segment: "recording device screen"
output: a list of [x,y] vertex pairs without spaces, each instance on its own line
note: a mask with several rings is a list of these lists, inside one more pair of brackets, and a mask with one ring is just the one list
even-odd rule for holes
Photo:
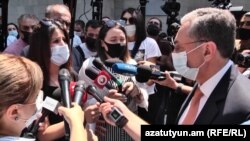
[[113,107],[113,108],[109,115],[111,119],[115,122],[117,122],[121,117],[122,119],[123,115],[116,107]]

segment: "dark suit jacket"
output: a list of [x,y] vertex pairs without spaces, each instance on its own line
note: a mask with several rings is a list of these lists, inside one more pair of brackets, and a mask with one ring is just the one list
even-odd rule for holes
[[[197,118],[194,124],[200,124],[198,125],[205,124],[239,124],[248,119],[249,119],[250,115],[250,80],[241,74],[240,73],[235,66],[231,66],[225,74],[221,79],[211,94],[200,113]],[[177,118],[177,124],[179,120],[184,111],[188,105],[192,97],[197,86],[197,84],[196,84],[193,91],[191,92],[184,102],[180,110],[179,114]]]

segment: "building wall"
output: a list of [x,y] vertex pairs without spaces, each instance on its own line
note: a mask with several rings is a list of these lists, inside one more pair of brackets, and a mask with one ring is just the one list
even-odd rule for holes
[[[55,3],[63,3],[63,0],[9,0],[9,9],[8,22],[12,22],[16,23],[17,19],[21,14],[25,13],[29,13],[34,14],[41,20],[44,16],[45,7],[50,4]],[[139,5],[139,1],[141,0],[103,0],[103,16],[108,16],[112,18],[113,19],[119,19],[121,13],[125,8],[132,7],[137,8]],[[147,4],[147,11],[146,20],[151,17],[154,16],[158,16],[163,22],[163,29],[165,32],[166,28],[166,15],[161,11],[160,6],[164,4],[164,0],[149,0],[149,4]],[[181,3],[181,7],[179,17],[178,15],[178,19],[186,13],[194,9],[201,7],[205,7],[210,6],[211,2],[208,2],[208,0],[176,0]],[[77,0],[76,19],[80,18],[86,22],[87,20],[92,18],[92,8],[90,5],[91,0]],[[250,9],[250,0],[231,0],[233,6],[243,6],[244,4],[244,9]],[[86,15],[83,15],[83,13],[86,13]],[[85,12],[84,11],[85,8]]]

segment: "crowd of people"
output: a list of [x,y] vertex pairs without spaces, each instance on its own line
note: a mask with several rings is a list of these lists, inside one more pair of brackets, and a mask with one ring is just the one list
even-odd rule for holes
[[[146,23],[140,11],[134,8],[123,9],[119,20],[115,20],[108,17],[103,17],[102,21],[90,20],[86,22],[79,20],[75,21],[74,36],[71,40],[69,36],[71,17],[69,8],[61,3],[47,6],[44,16],[40,21],[34,14],[23,14],[17,19],[18,26],[12,22],[8,24],[7,48],[0,55],[0,93],[1,97],[0,104],[0,140],[56,140],[60,141],[67,140],[65,126],[67,122],[70,132],[70,140],[107,141],[120,141],[141,140],[141,125],[201,125],[224,124],[234,125],[249,124],[250,110],[249,79],[250,55],[250,11],[242,16],[239,26],[232,14],[227,10],[215,8],[202,8],[196,9],[184,15],[181,19],[179,28],[174,36],[169,40],[160,36],[162,29],[162,21],[156,17],[150,18]],[[57,109],[57,114],[51,112],[44,118],[42,114],[43,100],[47,97],[55,98],[54,92],[60,88],[59,73],[62,68],[68,70],[72,82],[83,81],[86,86],[94,86],[94,92],[98,94],[98,99],[92,94],[88,96],[85,103],[72,103],[72,108],[67,108],[60,105]],[[161,72],[161,76],[164,76],[165,80],[150,79],[145,82],[139,82],[134,75],[115,72],[112,67],[104,63],[109,60],[117,60],[127,65],[148,67],[153,72]],[[40,123],[35,138],[28,138],[22,135],[41,117],[45,119]],[[89,70],[98,75],[102,73],[112,73],[107,83],[101,87],[99,77],[89,75]],[[110,116],[115,110],[121,118],[117,122]],[[99,61],[104,64],[95,65]],[[239,61],[239,56],[244,59]],[[69,44],[73,39],[73,45]]]

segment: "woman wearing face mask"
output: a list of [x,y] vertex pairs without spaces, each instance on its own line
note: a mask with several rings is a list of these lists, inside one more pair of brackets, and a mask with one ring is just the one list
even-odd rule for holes
[[43,78],[42,72],[39,66],[30,60],[12,55],[6,54],[0,54],[0,96],[2,97],[0,100],[0,140],[14,140],[20,137],[21,133],[24,128],[29,126],[32,122],[35,116],[33,116],[36,111],[38,106],[41,106],[36,103],[36,100],[39,96],[38,95],[42,86],[42,82]]
[[[130,57],[127,46],[127,40],[125,30],[123,26],[125,21],[119,21],[109,20],[104,24],[99,33],[99,36],[97,40],[97,55],[99,59],[103,62],[108,59],[112,59],[116,58],[121,60],[126,63],[133,64],[137,63]],[[122,81],[123,85],[122,92],[124,94],[119,93],[113,89],[108,91],[106,88],[100,89],[97,88],[103,98],[105,94],[110,97],[118,99],[126,103],[130,110],[137,114],[137,107],[138,105],[142,107],[147,108],[147,94],[145,90],[138,87],[134,78],[130,76],[127,76],[114,73],[114,75]],[[99,136],[99,140],[115,141],[132,140],[132,139],[123,129],[109,125],[103,124],[107,131],[103,134],[106,134],[102,137]],[[92,128],[94,124],[101,115],[98,109],[99,105],[95,99],[91,98],[87,101],[85,112],[87,123],[87,127]],[[95,85],[92,79],[89,78],[85,73],[86,68],[94,67],[93,63],[94,57],[87,59],[83,64],[79,72],[79,79],[84,80],[87,84],[91,85]],[[117,87],[116,83],[111,82],[110,84]],[[111,72],[112,72],[112,68],[108,68]]]
[[[43,101],[43,94],[41,90],[43,77],[41,68],[35,63],[25,58],[8,54],[0,54],[0,96],[5,98],[0,98],[0,141],[33,141],[36,139],[26,138],[22,137],[25,132],[25,128],[29,126],[38,116],[37,111],[41,111],[41,105]],[[71,136],[70,140],[72,141],[76,139],[82,140],[86,140],[86,132],[84,128],[78,125],[84,120],[83,112],[78,105],[74,104],[72,109],[61,107],[58,108],[58,112],[62,115],[64,115],[66,119],[69,124],[71,132]]]
[[[59,87],[59,83],[58,78],[59,70],[63,68],[67,69],[71,73],[73,80],[71,81],[76,81],[76,77],[75,73],[72,68],[71,63],[71,52],[68,44],[69,38],[66,29],[64,29],[62,25],[59,21],[49,20],[42,20],[39,25],[36,26],[32,35],[29,51],[27,57],[38,64],[42,69],[44,76],[43,86],[42,89],[44,92],[45,96],[52,96],[53,92]],[[59,137],[64,137],[64,124],[60,121],[63,121],[63,118],[52,113],[48,115],[50,124],[59,123],[61,128],[58,128],[59,131],[57,132],[58,136],[51,138],[46,131],[40,139],[41,140],[47,140],[48,138],[53,140]]]
[[[152,64],[156,64],[157,58],[161,57],[161,53],[159,47],[155,40],[146,36],[145,23],[144,19],[141,13],[135,9],[133,8],[128,8],[123,11],[121,15],[121,19],[126,21],[126,27],[125,25],[126,32],[128,36],[128,49],[130,50],[131,56],[134,59],[140,64],[141,64],[145,63],[142,61],[148,61],[154,63]],[[151,81],[146,82],[148,83],[141,83],[140,86],[145,88],[147,91],[149,95],[149,103],[151,103],[151,98],[153,101],[152,97],[155,92],[154,93],[155,84]],[[151,115],[150,111],[150,106],[148,112],[143,109],[139,109],[139,114],[141,117],[149,122],[150,120],[150,115]],[[149,104],[149,106],[154,104],[152,103],[153,104]]]
[[13,23],[9,23],[7,26],[8,33],[7,42],[7,46],[8,46],[13,42],[19,38],[18,29],[17,25]]

